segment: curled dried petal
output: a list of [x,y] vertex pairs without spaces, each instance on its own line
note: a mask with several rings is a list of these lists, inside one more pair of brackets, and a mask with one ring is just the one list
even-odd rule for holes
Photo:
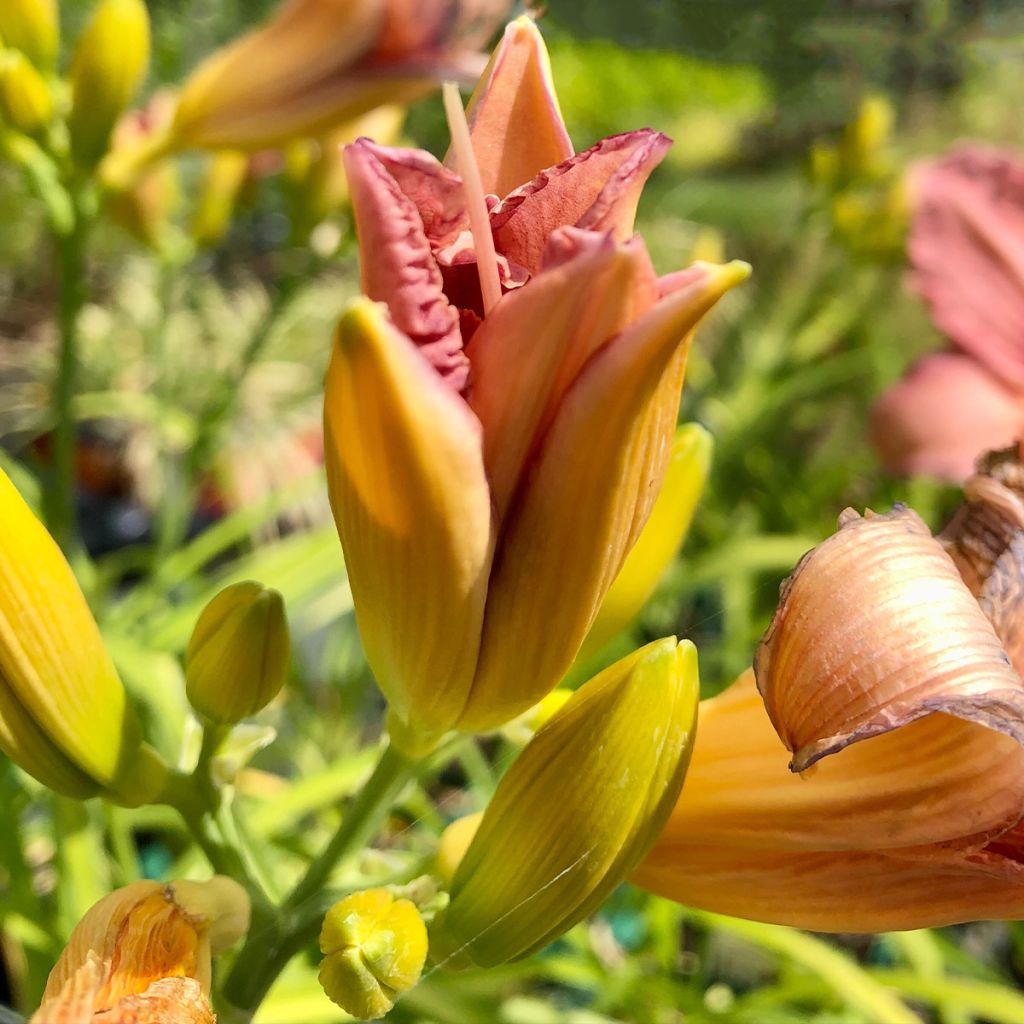
[[844,511],[838,532],[805,556],[783,587],[778,610],[759,647],[754,663],[758,686],[775,729],[793,754],[791,769],[802,771],[820,758],[938,711],[982,724],[1024,742],[1024,683],[1013,669],[991,625],[939,543],[913,511],[899,506],[885,516]]

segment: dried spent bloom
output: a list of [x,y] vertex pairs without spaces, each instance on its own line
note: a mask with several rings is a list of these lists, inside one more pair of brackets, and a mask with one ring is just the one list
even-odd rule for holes
[[224,588],[205,607],[199,617],[189,641],[186,654],[186,690],[189,701],[198,712],[211,721],[223,724],[234,724],[258,712],[277,696],[284,684],[290,661],[290,637],[282,598],[278,592],[253,581],[243,581]]
[[217,876],[206,882],[136,882],[115,891],[97,903],[77,925],[48,980],[41,1005],[29,1024],[212,1024],[214,1018],[208,1001],[211,973],[211,956],[230,947],[249,929],[249,900],[242,887],[227,877]]
[[0,748],[13,762],[55,792],[83,799],[97,794],[133,806],[153,799],[164,785],[167,769],[156,753],[142,741],[141,729],[88,605],[62,552],[0,469]]
[[886,515],[843,513],[838,533],[805,556],[783,589],[779,608],[756,656],[754,669],[720,696],[701,704],[699,736],[681,800],[633,881],[661,895],[727,914],[827,931],[883,931],[936,926],[983,918],[1017,918],[1024,912],[1024,683],[1011,666],[992,626],[942,548],[912,511],[900,508]]
[[[550,85],[543,42],[530,19],[511,24],[469,106],[470,132],[452,116],[461,177],[423,151],[381,147],[363,138],[345,150],[366,297],[353,303],[339,324],[327,378],[324,408],[329,495],[345,554],[364,649],[392,711],[392,736],[406,746],[425,745],[448,729],[480,730],[496,727],[525,711],[554,687],[572,662],[649,514],[668,466],[690,336],[699,318],[750,271],[746,264],[698,265],[658,278],[632,225],[644,182],[669,145],[667,138],[648,129],[614,136],[573,157]],[[499,200],[494,191],[533,176]]]
[[1013,154],[969,144],[914,169],[909,184],[913,213],[908,250],[912,287],[926,301],[936,327],[948,338],[955,350],[926,356],[878,402],[872,417],[872,437],[887,468],[900,473],[921,473],[958,482],[970,474],[974,459],[987,449],[1002,447],[1024,434],[1024,279],[1021,274],[1020,249],[1024,242],[1024,163]]
[[[450,888],[451,902],[435,921],[431,933],[431,958],[448,967],[491,966],[525,957],[548,944],[599,907],[635,867],[663,827],[681,789],[693,743],[699,687],[696,650],[691,643],[670,638],[653,642],[613,665],[581,687],[539,731],[503,777],[478,826],[466,825],[449,837],[448,860],[459,860]],[[472,837],[462,857],[458,848],[472,830]]]
[[510,5],[506,0],[285,0],[271,20],[213,55],[190,76],[183,89],[170,141],[176,147],[261,149],[301,136],[318,136],[378,106],[413,101],[441,80],[476,75],[482,62],[477,49],[486,43]]
[[391,1010],[398,995],[414,986],[419,979],[426,959],[428,943],[426,926],[415,905],[409,899],[395,899],[387,889],[378,888],[352,893],[334,905],[326,915],[320,936],[320,948],[324,956],[319,973],[320,984],[331,1000],[359,1020],[376,1020]]

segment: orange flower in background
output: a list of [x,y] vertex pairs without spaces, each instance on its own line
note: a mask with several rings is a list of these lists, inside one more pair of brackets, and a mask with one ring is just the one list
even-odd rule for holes
[[921,164],[911,175],[910,190],[914,211],[908,249],[912,288],[926,300],[935,325],[953,344],[955,350],[925,356],[880,399],[873,412],[872,437],[887,468],[902,474],[924,474],[952,481],[965,480],[981,452],[1003,446],[1024,436],[1024,163],[1015,155],[978,146],[964,146],[937,160]]
[[362,139],[345,151],[366,294],[341,321],[326,384],[325,423],[330,498],[345,552],[363,644],[398,727],[431,738],[451,728],[478,730],[497,726],[529,708],[555,685],[572,662],[610,586],[647,518],[667,467],[691,330],[723,293],[748,275],[746,265],[701,265],[658,279],[632,222],[643,185],[670,142],[650,129],[614,136],[574,156],[552,91],[544,46],[532,20],[519,19],[508,30],[470,104],[470,138],[455,137],[460,176],[423,151],[381,147]]
[[755,673],[747,672],[723,694],[701,704],[697,741],[682,795],[673,816],[634,880],[646,888],[689,905],[748,918],[821,930],[867,932],[935,926],[985,918],[1018,919],[1024,911],[1024,683],[1013,669],[992,624],[947,555],[914,513],[900,508],[882,517],[844,512],[839,532],[806,556],[783,589],[781,604],[755,660]]

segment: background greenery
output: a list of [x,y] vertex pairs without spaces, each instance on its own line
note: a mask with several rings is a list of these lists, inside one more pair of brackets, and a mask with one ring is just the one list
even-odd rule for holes
[[[746,258],[756,273],[699,334],[682,415],[705,423],[717,441],[712,479],[684,552],[633,629],[579,676],[642,641],[673,632],[698,642],[706,694],[717,692],[745,667],[775,605],[779,583],[802,553],[831,530],[841,509],[907,501],[938,527],[957,497],[932,483],[885,479],[865,437],[869,406],[918,353],[940,342],[918,304],[903,292],[899,179],[907,164],[967,136],[1020,147],[1024,11],[1016,0],[550,0],[545,26],[563,108],[578,149],[603,135],[649,124],[672,134],[677,144],[644,196],[639,225],[662,272],[702,255]],[[335,803],[355,786],[369,763],[359,747],[379,726],[380,704],[358,646],[341,558],[315,459],[320,387],[333,321],[358,280],[345,211],[309,242],[292,231],[287,187],[273,174],[247,187],[225,241],[185,262],[156,257],[110,226],[97,239],[85,336],[81,526],[90,546],[89,595],[124,674],[168,753],[180,743],[180,654],[200,606],[224,582],[253,576],[283,591],[299,644],[287,700],[264,716],[280,735],[254,762],[242,792],[249,827],[292,855],[315,849],[329,832]],[[942,1024],[1024,1021],[1024,931],[1017,925],[979,925],[899,936],[821,938],[699,914],[624,888],[604,912],[533,961],[485,974],[434,975],[400,1001],[391,1019],[409,1022],[548,1024],[716,1022],[884,1022],[905,1019],[906,1005]],[[173,875],[190,869],[186,843],[169,813],[71,808],[0,763],[0,907],[8,997],[29,1004],[69,922],[100,893],[139,874]],[[0,173],[0,441],[28,486],[46,484],[47,390],[53,351],[54,264],[37,209],[13,170]],[[490,740],[405,801],[383,850],[369,855],[371,872],[430,855],[430,840],[451,818],[483,805],[512,748]],[[205,53],[259,19],[271,0],[150,0],[155,46],[150,88],[178,81]],[[851,180],[827,181],[808,173],[815,140],[839,141],[866,97],[881,95],[892,104],[895,130]],[[313,961],[299,961],[277,987],[259,1020],[272,1024],[341,1020],[313,982]],[[436,96],[412,110],[409,139],[436,150],[445,144]],[[182,230],[203,168],[199,157],[183,161]],[[65,41],[72,40],[90,4],[61,3]],[[268,345],[240,385],[245,348],[264,331]],[[230,417],[210,427],[226,395],[238,389]],[[212,436],[208,459],[193,459],[197,438]]]

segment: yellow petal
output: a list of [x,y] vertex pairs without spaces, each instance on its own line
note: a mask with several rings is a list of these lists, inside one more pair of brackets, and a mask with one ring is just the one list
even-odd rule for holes
[[573,154],[573,148],[561,116],[552,80],[549,58],[542,38],[531,17],[523,16],[509,24],[471,98],[467,111],[473,145],[485,193],[503,196],[534,178],[541,170],[556,165]]
[[1024,682],[1013,670],[993,629],[947,555],[914,512],[899,507],[888,515],[860,517],[850,509],[840,518],[840,531],[806,555],[785,585],[776,615],[758,650],[754,667],[769,716],[786,746],[794,752],[793,768],[800,771],[829,753],[937,711],[976,721],[1024,743]]
[[491,966],[526,956],[549,943],[598,907],[634,867],[652,843],[679,795],[692,743],[699,686],[696,649],[672,638],[656,641],[615,664],[581,687],[536,735],[502,779],[457,870],[451,886],[451,901],[434,924],[431,955],[442,964]]
[[647,522],[605,597],[578,657],[581,661],[595,654],[634,619],[650,597],[684,541],[710,469],[713,446],[712,436],[697,423],[688,423],[677,429],[664,482]]
[[492,551],[490,497],[484,472],[479,424],[459,395],[448,388],[411,342],[390,324],[385,308],[364,299],[354,301],[340,322],[326,383],[325,404],[326,458],[330,499],[345,553],[361,637],[376,678],[398,717],[419,731],[441,731],[452,726],[464,704],[475,665]]
[[460,728],[486,730],[526,710],[556,685],[575,657],[605,595],[646,520],[665,471],[677,413],[689,335],[698,320],[724,292],[747,276],[746,264],[704,269],[688,286],[667,297],[592,358],[566,394],[503,532],[490,583],[480,659],[469,702],[460,719]]

